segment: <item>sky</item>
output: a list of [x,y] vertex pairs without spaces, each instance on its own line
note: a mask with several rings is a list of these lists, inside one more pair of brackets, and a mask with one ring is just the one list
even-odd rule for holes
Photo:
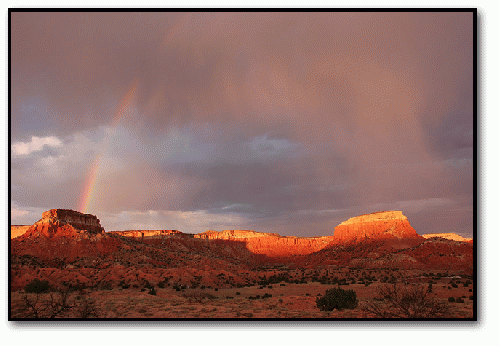
[[333,235],[335,226],[353,216],[384,210],[401,210],[419,234],[453,232],[470,238],[473,233],[473,22],[472,12],[400,12],[168,13],[37,13],[17,12],[11,14],[10,161],[11,224],[31,224],[40,219],[43,211],[55,208],[72,209],[96,215],[106,230],[144,229],[174,229],[189,233],[229,229],[244,229],[298,236]]

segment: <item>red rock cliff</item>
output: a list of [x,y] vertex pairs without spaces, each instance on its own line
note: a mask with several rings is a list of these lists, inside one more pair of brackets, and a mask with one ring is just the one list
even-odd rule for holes
[[383,211],[359,216],[351,218],[337,226],[334,233],[334,238],[339,241],[352,240],[375,239],[406,238],[421,238],[408,222],[407,217],[403,215],[401,211]]
[[186,234],[176,230],[128,230],[124,231],[114,231],[111,233],[127,237],[136,238],[140,239],[145,238],[149,239],[158,238],[164,236],[187,236]]
[[65,209],[52,209],[42,213],[42,218],[30,227],[23,236],[42,235],[46,237],[51,237],[55,235],[65,236],[74,235],[83,232],[94,234],[99,234],[104,232],[104,228],[100,225],[100,221],[95,215],[81,213],[76,211]]
[[196,238],[212,240],[216,239],[241,242],[245,243],[248,250],[256,254],[262,254],[271,257],[285,257],[295,255],[306,255],[320,250],[326,247],[332,241],[332,237],[315,237],[309,238],[289,237],[281,236],[275,233],[265,233],[248,230],[225,230],[221,232],[213,231],[209,231],[199,234],[193,235]]
[[11,239],[13,239],[22,235],[32,226],[30,225],[11,225]]

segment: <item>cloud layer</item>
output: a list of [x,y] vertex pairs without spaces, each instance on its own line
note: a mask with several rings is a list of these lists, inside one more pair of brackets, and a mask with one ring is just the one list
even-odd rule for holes
[[[235,225],[299,235],[331,234],[335,226],[346,218],[373,211],[373,206],[401,208],[420,233],[450,229],[470,235],[472,230],[473,132],[473,51],[472,14],[463,12],[425,13],[421,12],[351,13],[22,13],[12,13],[12,200],[27,208],[78,208],[85,182],[98,158],[101,162],[89,210],[95,214],[146,213],[197,213],[207,219],[215,214],[222,221],[230,210]],[[404,201],[448,201],[433,209]],[[465,208],[464,216],[456,217],[455,208]],[[424,222],[430,214],[433,221]]]

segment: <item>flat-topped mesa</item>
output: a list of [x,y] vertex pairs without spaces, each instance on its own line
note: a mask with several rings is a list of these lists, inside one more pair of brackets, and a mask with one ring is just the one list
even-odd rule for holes
[[95,216],[90,214],[86,214],[67,209],[52,209],[42,213],[42,218],[30,227],[25,234],[26,236],[37,235],[43,235],[47,237],[51,237],[55,235],[65,236],[74,235],[82,232],[92,234],[100,234],[104,232],[104,228],[100,224],[100,220]]
[[72,210],[66,209],[52,209],[42,213],[42,220],[46,219],[51,220],[58,220],[59,222],[63,222],[70,225],[74,228],[80,230],[85,230],[91,233],[100,233],[104,232],[104,228],[101,226],[100,221],[97,217],[91,214],[87,214]]
[[348,240],[376,239],[403,238],[421,238],[407,220],[407,217],[403,215],[401,211],[383,211],[362,215],[348,219],[347,221],[343,222],[335,228],[334,235],[335,239],[343,241]]
[[164,237],[169,237],[176,236],[174,237],[183,236],[187,236],[187,234],[181,232],[176,230],[126,230],[124,231],[114,231],[109,233],[132,238],[145,239],[152,239]]
[[210,230],[193,236],[196,238],[211,240],[221,240],[243,242],[248,250],[256,254],[260,254],[272,257],[286,257],[296,255],[306,255],[320,250],[329,245],[333,237],[314,237],[310,238],[304,237],[293,237],[281,236],[276,233],[266,233],[249,230],[226,230],[219,232]]

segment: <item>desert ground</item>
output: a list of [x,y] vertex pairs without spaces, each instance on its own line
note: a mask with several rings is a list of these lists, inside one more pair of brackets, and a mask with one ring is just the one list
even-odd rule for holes
[[[150,288],[119,287],[110,289],[84,289],[71,291],[67,297],[69,308],[55,316],[59,318],[109,318],[114,319],[125,318],[138,319],[149,318],[172,319],[205,319],[220,318],[224,319],[251,318],[293,318],[303,319],[314,318],[325,319],[348,318],[380,318],[365,310],[364,306],[375,298],[380,287],[393,284],[381,281],[389,275],[389,270],[371,271],[355,270],[347,277],[350,283],[346,285],[330,284],[323,284],[319,282],[296,283],[282,282],[275,284],[225,288],[188,288],[184,286],[168,285],[161,288],[155,286],[152,292]],[[415,271],[402,271],[395,274],[398,286],[421,287],[427,288],[431,282],[432,292],[428,294],[428,298],[441,302],[448,307],[448,313],[441,318],[473,318],[473,287],[472,280],[461,277],[421,276],[427,274]],[[47,307],[53,299],[60,304],[62,294],[58,292],[50,292],[38,294],[20,291],[12,292],[12,318],[34,318],[36,308],[38,316],[48,318],[52,310]],[[316,303],[316,298],[325,294],[326,290],[335,287],[356,291],[359,304],[358,308],[327,311],[320,311]],[[449,298],[461,298],[460,302],[449,302]],[[366,271],[370,280],[361,280]],[[419,275],[409,280],[406,275]],[[331,275],[343,275],[343,271]]]

